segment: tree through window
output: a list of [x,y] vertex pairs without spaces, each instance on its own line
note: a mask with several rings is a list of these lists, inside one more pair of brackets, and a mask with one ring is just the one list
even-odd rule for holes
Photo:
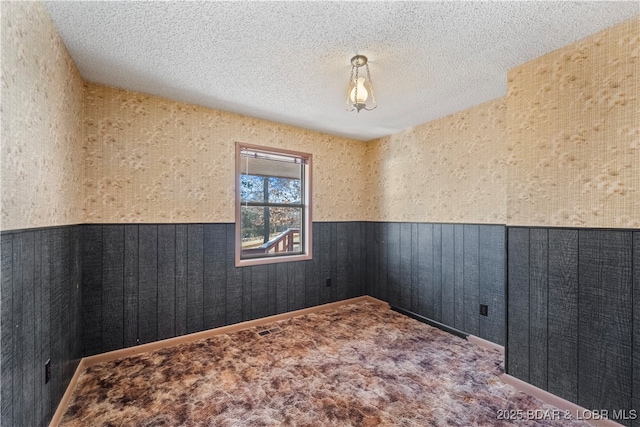
[[236,163],[236,265],[252,265],[264,263],[306,259],[311,258],[310,247],[311,234],[310,229],[310,179],[311,155],[302,153],[243,144],[237,144]]

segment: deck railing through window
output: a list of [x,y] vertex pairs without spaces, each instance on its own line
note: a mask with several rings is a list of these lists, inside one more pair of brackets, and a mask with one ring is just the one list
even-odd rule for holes
[[276,237],[256,248],[243,249],[244,254],[276,253],[285,252],[296,252],[295,248],[297,246],[299,252],[300,244],[300,228],[289,228]]

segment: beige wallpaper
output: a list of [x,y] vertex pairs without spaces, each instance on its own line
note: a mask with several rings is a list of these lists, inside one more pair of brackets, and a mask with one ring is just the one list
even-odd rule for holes
[[367,144],[368,179],[367,203],[371,206],[367,220],[472,223],[504,223],[506,214],[505,198],[506,169],[504,156],[505,118],[505,99],[498,99],[416,127],[397,134]]
[[513,225],[532,225],[640,228],[640,18],[627,22],[524,64],[510,71],[508,78],[507,115],[507,156],[508,160],[507,223]]
[[362,142],[314,132],[275,123],[92,84],[86,84],[83,152],[85,157],[84,206],[84,220],[91,223],[152,222],[234,222],[234,191],[235,141],[307,152],[313,154],[313,220],[318,221],[338,221],[361,220],[368,209],[364,202],[364,146]]
[[82,81],[76,68],[42,4],[38,2],[1,2],[1,46],[2,50],[1,81],[2,98],[1,102],[2,130],[1,163],[1,229],[6,230],[77,223],[82,222],[81,200],[82,188],[82,158],[81,143],[82,115]]
[[315,221],[417,221],[601,227],[640,227],[640,19],[632,20],[515,68],[508,74],[508,96],[419,126],[385,138],[366,143],[83,82],[42,5],[36,2],[2,2],[2,131],[1,230],[79,223],[144,222],[233,222],[234,145],[238,141],[310,152],[314,155],[313,199]]

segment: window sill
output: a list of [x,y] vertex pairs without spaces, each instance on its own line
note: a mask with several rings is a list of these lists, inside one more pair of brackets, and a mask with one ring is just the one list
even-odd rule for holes
[[286,255],[274,257],[257,258],[241,259],[236,259],[235,266],[238,267],[242,267],[262,265],[298,261],[312,260],[312,256],[309,252],[308,254],[304,254]]

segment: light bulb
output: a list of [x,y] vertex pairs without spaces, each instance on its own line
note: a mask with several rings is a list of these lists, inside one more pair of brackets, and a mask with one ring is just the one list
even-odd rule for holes
[[350,98],[352,102],[358,104],[365,104],[368,97],[368,92],[364,85],[365,80],[362,76],[357,79],[357,92],[358,100],[355,99],[356,95],[356,86],[354,86],[350,92]]

